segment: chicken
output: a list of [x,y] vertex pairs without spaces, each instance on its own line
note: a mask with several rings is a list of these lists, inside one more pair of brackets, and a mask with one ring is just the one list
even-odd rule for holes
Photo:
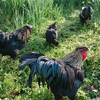
[[90,22],[92,15],[92,7],[88,6],[84,8],[83,8],[80,14],[79,15],[80,20],[82,25],[88,24]]
[[25,46],[29,39],[32,32],[32,26],[31,25],[27,25],[19,29],[14,32],[13,32],[10,34],[8,34],[2,31],[0,31],[0,61],[3,55],[4,56],[8,55],[12,58],[15,59],[18,54],[19,54],[19,50],[20,50],[25,47]]
[[60,59],[49,58],[45,56],[42,54],[37,53],[33,52],[29,52],[21,56],[20,60],[19,61],[20,63],[19,68],[20,70],[24,68],[27,65],[29,65],[30,69],[30,73],[28,81],[28,85],[31,89],[32,85],[32,77],[37,76],[38,84],[40,86],[41,82],[44,87],[45,83],[47,84],[47,88],[50,89],[53,94],[54,94],[55,100],[62,100],[63,98],[63,96],[69,96],[67,97],[71,100],[75,100],[75,96],[79,88],[82,84],[84,79],[84,71],[82,69],[83,61],[86,59],[87,55],[86,51],[87,53],[88,48],[84,46],[80,46],[82,47],[77,47],[77,48]]
[[54,23],[48,27],[48,28],[45,34],[46,40],[48,43],[52,45],[52,44],[56,46],[58,45],[58,39],[57,41],[58,35],[56,30],[57,26],[57,22]]

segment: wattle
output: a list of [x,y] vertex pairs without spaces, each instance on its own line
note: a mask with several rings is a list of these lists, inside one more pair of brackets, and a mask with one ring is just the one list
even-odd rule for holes
[[82,55],[84,60],[87,58],[87,53],[85,52],[81,52]]
[[30,31],[29,29],[31,35],[32,31],[30,28]]

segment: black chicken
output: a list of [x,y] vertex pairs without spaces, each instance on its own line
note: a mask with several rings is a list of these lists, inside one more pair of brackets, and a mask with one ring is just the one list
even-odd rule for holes
[[19,53],[19,49],[20,51],[23,47],[24,48],[30,37],[30,35],[32,32],[32,26],[31,25],[27,25],[19,29],[14,32],[13,32],[10,34],[8,34],[4,32],[0,31],[0,60],[2,57],[3,56],[9,55],[12,59],[13,58],[14,60]]
[[82,25],[88,24],[91,19],[92,15],[92,7],[88,6],[83,9],[82,10],[80,14],[79,15],[80,20]]
[[32,87],[32,78],[36,73],[39,86],[40,86],[41,81],[44,87],[45,81],[49,90],[50,87],[51,92],[54,94],[55,98],[55,100],[62,100],[63,98],[63,96],[68,96],[70,100],[75,100],[75,96],[77,92],[77,91],[82,84],[84,79],[84,73],[82,69],[83,61],[86,59],[87,55],[86,51],[87,53],[88,48],[84,46],[80,47],[78,47],[73,51],[69,53],[61,59],[51,59],[47,57],[42,54],[36,53],[34,52],[30,52],[25,54],[21,57],[19,61],[21,64],[19,65],[19,69],[23,69],[26,65],[29,65],[31,73],[30,71],[30,73],[28,83],[29,87]]
[[56,29],[57,31],[56,27],[57,29],[57,22],[56,22],[54,23],[51,25],[50,25],[45,34],[46,40],[49,44],[52,44],[57,46],[58,44],[58,39],[57,41],[58,35]]

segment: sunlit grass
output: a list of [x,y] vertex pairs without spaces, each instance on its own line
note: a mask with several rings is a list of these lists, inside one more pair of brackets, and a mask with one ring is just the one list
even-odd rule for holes
[[[7,0],[1,0],[0,3],[0,26],[4,26],[0,28],[4,30],[4,31],[11,32],[15,29],[19,28],[20,27],[21,27],[26,24],[30,24],[34,26],[34,28],[40,28],[43,24],[48,19],[56,20],[60,18],[62,14],[62,7],[55,5],[54,7],[53,2],[53,0],[47,0],[45,3],[45,0],[38,0],[40,1],[34,0],[9,0],[11,1]],[[10,27],[10,31],[9,29]]]

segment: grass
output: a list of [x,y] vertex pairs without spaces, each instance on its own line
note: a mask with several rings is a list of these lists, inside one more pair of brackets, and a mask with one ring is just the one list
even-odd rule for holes
[[[12,29],[16,29],[26,24],[31,24],[35,27],[33,28],[40,28],[41,25],[42,27],[42,23],[44,23],[47,19],[47,18],[51,19],[55,19],[55,20],[59,18],[60,18],[60,17],[62,13],[62,8],[57,6],[58,5],[54,6],[53,5],[53,0],[50,1],[48,0],[45,2],[45,0],[39,0],[39,2],[36,0],[12,0],[8,1],[4,0],[1,0],[0,3],[0,25],[3,26],[3,30],[8,32],[8,31],[10,32],[14,30]],[[9,29],[10,27],[10,31]]]
[[[10,17],[8,15],[11,15],[6,12],[5,11],[5,9],[1,10],[7,14],[1,22],[0,25],[1,25],[0,29],[2,29],[5,31],[12,32],[13,30],[18,28],[27,23],[32,23],[30,24],[34,25],[33,32],[30,39],[28,43],[24,49],[20,51],[20,53],[14,62],[10,57],[7,56],[3,57],[2,62],[0,62],[0,99],[3,100],[53,100],[54,96],[47,90],[46,86],[44,87],[39,88],[36,81],[36,78],[33,79],[34,88],[32,89],[31,89],[27,86],[27,82],[29,73],[29,69],[27,66],[24,70],[20,71],[19,70],[18,68],[19,64],[19,58],[20,56],[28,51],[33,51],[42,53],[51,58],[60,58],[72,50],[77,46],[82,45],[86,45],[89,49],[88,53],[88,57],[84,64],[83,68],[85,72],[85,78],[84,82],[78,92],[76,98],[76,100],[90,100],[94,98],[98,98],[100,94],[100,24],[99,19],[100,21],[100,15],[96,8],[93,13],[93,18],[88,26],[81,26],[80,23],[78,15],[80,11],[80,7],[77,9],[72,9],[72,11],[68,10],[64,11],[67,12],[63,14],[63,17],[62,14],[58,11],[63,9],[56,6],[55,9],[52,5],[53,2],[46,2],[45,6],[39,7],[39,8],[37,7],[45,1],[43,0],[39,2],[34,2],[37,4],[33,7],[36,7],[36,11],[35,13],[32,5],[31,0],[27,1],[29,5],[25,6],[25,0],[22,0],[22,2],[18,4],[19,0],[15,2],[16,6],[16,11],[13,11],[13,5],[12,6],[12,11],[10,12],[9,11],[10,8],[6,8],[10,14],[12,12],[13,12],[12,20],[9,20]],[[57,29],[59,38],[58,39],[60,44],[56,47],[51,47],[45,40],[44,35],[48,26],[49,25],[55,21],[56,20],[58,21],[58,25]],[[12,95],[12,92],[17,92],[21,90],[23,90],[23,93],[18,95]],[[18,9],[18,8],[23,9],[22,12],[22,16],[21,14]],[[6,0],[1,0],[2,5],[5,1]],[[12,0],[11,1],[11,2],[7,2],[8,4],[12,2],[14,1]],[[47,10],[44,10],[46,6]],[[52,10],[49,10],[49,6],[50,8]],[[49,13],[47,13],[51,11],[53,12]],[[25,8],[20,8],[20,7],[24,7]],[[23,14],[26,13],[26,15]],[[42,8],[42,13],[41,11]],[[67,96],[66,99],[67,100]]]

